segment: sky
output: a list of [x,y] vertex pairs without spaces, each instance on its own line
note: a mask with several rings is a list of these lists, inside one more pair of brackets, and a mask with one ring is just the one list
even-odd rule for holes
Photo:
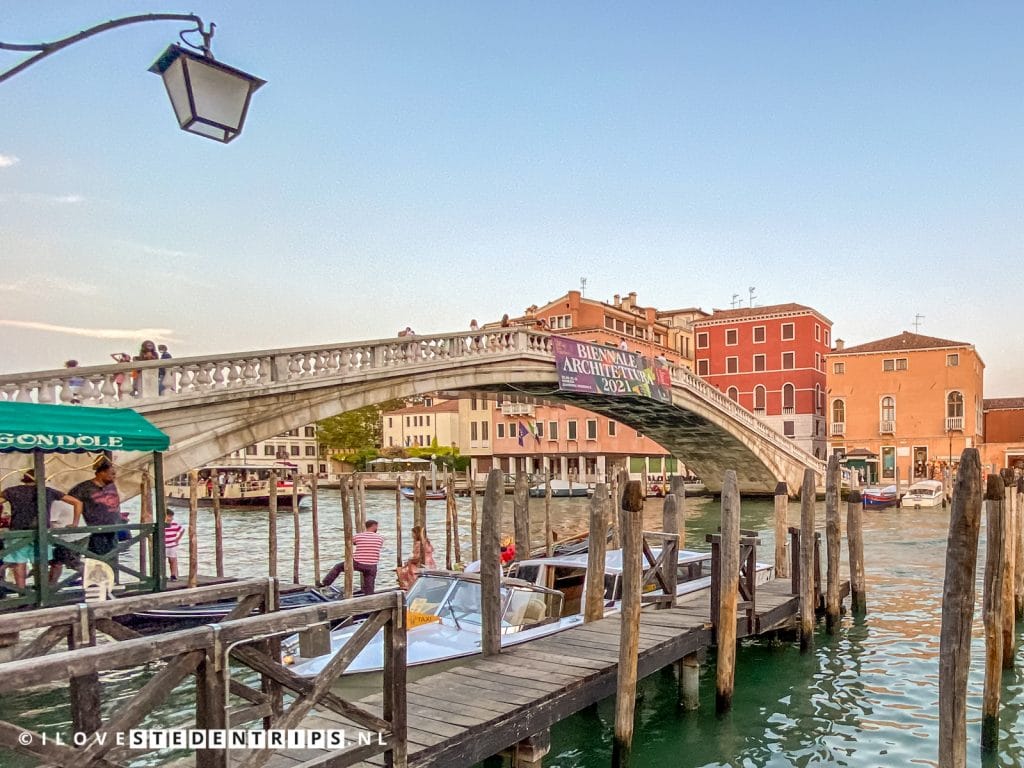
[[[193,12],[217,25],[212,50],[219,60],[268,80],[253,98],[243,135],[227,146],[179,131],[160,79],[146,70],[186,24],[160,21],[113,30],[60,51],[0,86],[0,373],[56,368],[69,358],[96,365],[148,338],[166,342],[175,357],[389,337],[408,325],[421,334],[462,329],[553,300],[586,281],[586,296],[603,300],[635,290],[644,306],[729,308],[735,294],[758,305],[794,302],[810,305],[834,321],[833,336],[854,345],[918,327],[921,334],[974,343],[986,364],[986,397],[1024,396],[1022,284],[1014,276],[1024,254],[1023,3],[980,3],[382,2],[194,2],[188,7],[141,8],[136,2],[7,0],[0,7],[0,42],[54,41],[105,20],[148,11]],[[25,56],[0,50],[0,69]]]

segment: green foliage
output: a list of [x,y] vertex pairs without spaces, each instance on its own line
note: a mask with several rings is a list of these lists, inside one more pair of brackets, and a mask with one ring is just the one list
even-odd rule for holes
[[345,454],[336,454],[335,459],[351,464],[358,471],[367,471],[369,463],[380,456],[379,452],[374,448],[365,448],[354,452]]
[[380,447],[382,436],[381,412],[404,407],[404,401],[397,399],[340,414],[318,422],[318,438],[321,444],[334,449],[345,449],[353,451]]

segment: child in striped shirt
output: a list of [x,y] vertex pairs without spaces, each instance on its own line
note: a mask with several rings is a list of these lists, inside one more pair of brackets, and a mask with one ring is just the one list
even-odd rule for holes
[[174,516],[173,511],[167,509],[165,519],[165,527],[164,536],[165,552],[168,562],[171,580],[177,580],[178,576],[178,546],[184,534],[184,528],[174,520]]

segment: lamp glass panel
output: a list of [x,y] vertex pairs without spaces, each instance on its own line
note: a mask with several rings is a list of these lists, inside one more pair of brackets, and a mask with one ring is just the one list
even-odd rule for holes
[[236,131],[227,130],[221,126],[213,126],[199,121],[195,121],[191,124],[183,127],[187,131],[222,142],[226,143],[237,135]]
[[192,119],[191,106],[189,100],[188,91],[185,80],[184,57],[179,57],[171,63],[169,67],[162,73],[162,78],[166,88],[180,126],[184,128]]
[[[251,83],[232,74],[190,58],[187,65],[191,83],[197,118],[212,123],[216,123],[237,131],[243,120]],[[185,60],[183,56],[175,64]]]

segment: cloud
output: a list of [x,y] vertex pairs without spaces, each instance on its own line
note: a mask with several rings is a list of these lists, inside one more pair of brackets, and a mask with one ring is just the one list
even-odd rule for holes
[[118,340],[136,340],[142,338],[160,342],[177,342],[172,330],[156,328],[122,329],[96,329],[62,326],[30,321],[0,320],[1,325],[29,330],[33,330],[99,339]]
[[6,195],[0,195],[0,202],[18,202],[30,204],[42,204],[55,205],[78,204],[85,201],[85,197],[79,194],[69,194],[59,195],[35,193],[15,193]]
[[97,295],[100,291],[96,285],[86,283],[74,282],[44,275],[32,275],[12,282],[0,282],[0,292],[28,294],[33,294],[37,295],[55,293],[89,296]]
[[19,158],[15,156],[7,155],[0,154],[0,168],[3,168],[12,166],[19,162]]
[[115,242],[127,248],[139,251],[144,254],[167,260],[201,260],[201,256],[193,252],[185,251],[177,249],[158,247],[136,242],[123,240]]

